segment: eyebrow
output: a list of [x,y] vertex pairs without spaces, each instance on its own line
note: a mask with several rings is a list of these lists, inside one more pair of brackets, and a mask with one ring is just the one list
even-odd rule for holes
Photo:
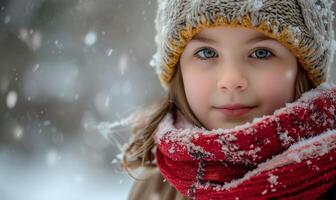
[[259,35],[257,36],[252,38],[246,41],[248,43],[252,43],[261,41],[270,40],[276,41],[276,40],[265,35]]
[[[254,37],[253,37],[246,41],[246,43],[253,43],[261,41],[271,40],[275,41],[275,39],[273,39],[265,35],[258,35]],[[192,41],[197,41],[207,43],[217,43],[217,41],[207,37],[201,36],[197,36],[193,38]]]

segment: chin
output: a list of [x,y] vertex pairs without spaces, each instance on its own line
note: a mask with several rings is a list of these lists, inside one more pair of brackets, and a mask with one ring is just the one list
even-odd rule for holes
[[227,129],[232,128],[241,124],[243,123],[238,123],[230,124],[232,123],[228,124],[226,123],[224,124],[209,126],[210,127],[206,129],[208,130],[212,130],[221,129]]
[[248,122],[252,122],[252,120],[253,118],[249,119],[243,119],[228,123],[224,123],[223,125],[218,126],[218,128],[225,129],[227,129],[234,128],[234,127],[242,125]]

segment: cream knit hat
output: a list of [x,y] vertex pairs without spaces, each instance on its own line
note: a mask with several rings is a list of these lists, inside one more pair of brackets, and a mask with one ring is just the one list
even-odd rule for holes
[[157,33],[155,40],[157,46],[157,50],[150,63],[155,68],[164,89],[168,87],[176,70],[176,65],[186,45],[192,38],[195,35],[205,28],[218,26],[243,27],[254,29],[272,38],[277,40],[289,49],[298,59],[301,65],[307,72],[314,85],[317,86],[326,81],[329,68],[332,61],[334,50],[334,34],[332,23],[334,17],[332,9],[333,0],[158,0],[158,4],[157,17],[155,21],[155,25]]

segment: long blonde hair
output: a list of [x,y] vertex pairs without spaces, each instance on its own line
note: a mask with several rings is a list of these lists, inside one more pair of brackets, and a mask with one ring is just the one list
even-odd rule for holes
[[[165,96],[151,106],[144,112],[139,114],[133,126],[132,131],[133,135],[130,143],[124,151],[122,163],[122,168],[127,171],[130,169],[134,169],[140,167],[148,167],[146,168],[157,167],[153,162],[155,158],[153,150],[155,145],[153,136],[159,124],[166,114],[170,112],[174,115],[177,109],[192,123],[196,126],[201,127],[202,125],[191,110],[187,102],[183,83],[182,74],[178,63],[174,77]],[[295,101],[305,92],[313,88],[313,83],[309,80],[305,70],[299,65],[295,86]]]

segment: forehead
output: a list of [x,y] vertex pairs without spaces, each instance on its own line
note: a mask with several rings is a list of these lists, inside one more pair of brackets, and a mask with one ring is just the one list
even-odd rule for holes
[[237,40],[241,41],[245,43],[253,43],[268,40],[273,41],[271,40],[276,41],[276,40],[269,37],[264,34],[254,30],[246,28],[242,28],[222,27],[218,27],[214,28],[208,28],[204,29],[199,33],[194,36],[191,41],[192,42],[198,42],[215,43],[219,42],[223,40],[227,40],[231,41],[233,40]]

